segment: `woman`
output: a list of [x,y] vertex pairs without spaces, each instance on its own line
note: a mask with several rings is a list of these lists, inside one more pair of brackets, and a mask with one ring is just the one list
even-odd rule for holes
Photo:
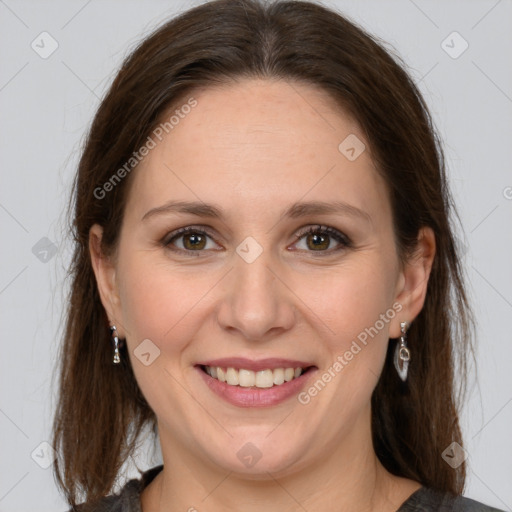
[[[353,510],[383,512],[417,510],[497,510],[463,497],[465,457],[457,412],[454,349],[464,371],[471,323],[456,246],[450,224],[451,206],[441,149],[423,99],[401,65],[370,36],[338,14],[312,3],[217,0],[192,9],[159,28],[128,57],[97,112],[80,161],[74,195],[74,234],[76,242],[54,443],[60,449],[55,474],[71,506],[80,510],[167,511]],[[143,428],[150,424],[158,434],[164,462],[108,497]]]

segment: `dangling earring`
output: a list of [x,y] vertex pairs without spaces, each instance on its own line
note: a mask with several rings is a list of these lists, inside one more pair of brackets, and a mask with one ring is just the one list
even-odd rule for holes
[[409,361],[410,361],[410,352],[407,347],[407,343],[406,322],[401,322],[400,326],[401,328],[401,334],[399,342],[397,342],[394,355],[394,365],[397,371],[400,378],[405,382],[407,378]]
[[112,341],[113,339],[114,348],[113,363],[115,364],[119,364],[121,360],[120,361],[119,344],[119,339],[117,335],[117,331],[115,325],[110,326]]

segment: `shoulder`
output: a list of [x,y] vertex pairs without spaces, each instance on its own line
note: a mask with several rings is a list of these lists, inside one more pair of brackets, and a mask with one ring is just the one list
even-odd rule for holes
[[67,512],[141,512],[140,497],[142,491],[156,476],[162,469],[162,465],[151,468],[144,472],[139,479],[131,479],[116,493],[105,497],[93,503],[89,502],[78,505],[75,509],[71,509]]
[[425,487],[422,487],[410,496],[402,505],[397,512],[504,512],[503,510],[495,508],[466,497]]

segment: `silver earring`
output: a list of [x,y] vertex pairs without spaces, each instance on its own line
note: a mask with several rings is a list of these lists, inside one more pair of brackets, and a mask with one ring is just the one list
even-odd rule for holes
[[400,326],[401,328],[401,334],[399,342],[398,341],[395,348],[394,359],[394,365],[397,371],[400,378],[405,382],[407,378],[409,362],[410,360],[410,352],[407,347],[407,343],[406,322],[401,322]]
[[113,339],[114,348],[113,363],[115,364],[119,364],[121,360],[120,361],[119,343],[119,339],[117,334],[116,325],[110,326],[112,341]]

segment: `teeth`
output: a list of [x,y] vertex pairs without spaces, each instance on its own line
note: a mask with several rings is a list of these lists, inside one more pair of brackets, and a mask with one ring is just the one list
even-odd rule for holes
[[273,371],[273,383],[276,385],[280,385],[284,383],[285,382],[284,375],[284,369],[282,368],[278,368]]
[[255,372],[247,369],[242,369],[214,367],[206,366],[205,370],[211,377],[233,386],[247,387],[268,388],[288,382],[300,376],[303,372],[302,367],[292,368],[277,368],[273,370],[269,369]]
[[232,368],[228,368],[225,375],[226,375],[226,382],[230,385],[239,385],[239,374],[236,370]]
[[269,369],[265,370],[256,372],[255,385],[259,388],[269,388],[273,386],[273,371]]
[[239,375],[239,385],[242,387],[248,387],[255,386],[255,374],[253,371],[242,369],[238,371],[233,369],[233,371],[237,372]]
[[287,382],[291,381],[294,377],[294,373],[295,373],[293,368],[286,368],[284,371],[284,378],[286,382]]

